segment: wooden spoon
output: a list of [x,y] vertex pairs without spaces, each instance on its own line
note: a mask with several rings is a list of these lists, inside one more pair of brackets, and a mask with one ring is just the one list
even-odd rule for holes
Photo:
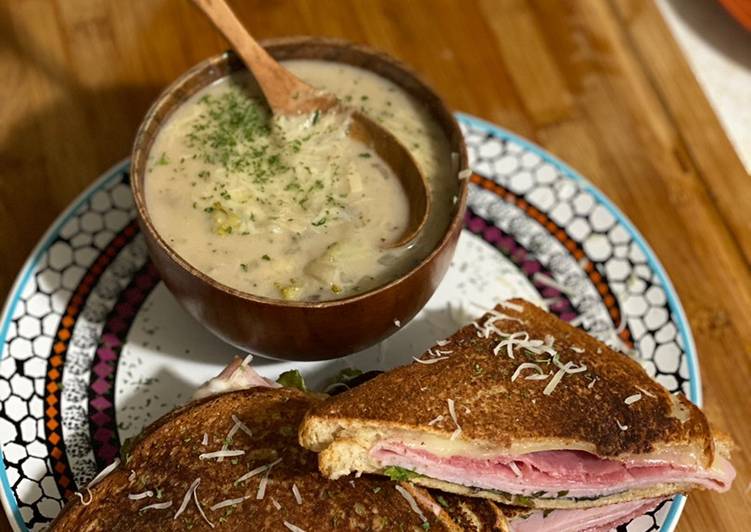
[[317,110],[322,112],[340,110],[350,113],[351,121],[348,132],[349,136],[373,149],[384,162],[389,165],[401,182],[408,197],[410,208],[409,220],[405,230],[396,241],[388,243],[383,247],[401,247],[413,241],[426,222],[430,206],[430,198],[425,179],[409,151],[389,132],[359,111],[345,108],[334,95],[315,89],[298,78],[272,58],[245,29],[224,0],[193,0],[231,44],[236,52],[254,76],[264,95],[270,108],[275,115],[309,114]]

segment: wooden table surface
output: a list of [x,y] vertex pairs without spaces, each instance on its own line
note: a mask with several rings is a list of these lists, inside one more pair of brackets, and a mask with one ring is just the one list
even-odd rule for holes
[[[716,425],[732,434],[739,447],[733,460],[739,474],[729,494],[699,493],[690,495],[679,531],[748,530],[751,525],[751,465],[747,442],[751,441],[751,197],[751,183],[653,3],[646,0],[541,0],[235,1],[233,6],[256,37],[308,34],[336,36],[374,45],[413,65],[445,98],[451,107],[488,119],[537,142],[573,166],[603,190],[633,221],[659,255],[685,306],[698,347],[706,411]],[[0,295],[6,294],[18,269],[45,229],[79,192],[110,166],[128,155],[138,122],[159,91],[189,66],[228,47],[187,0],[1,0],[0,5],[0,73],[0,241],[4,247],[0,264]],[[9,526],[0,516],[0,531]]]

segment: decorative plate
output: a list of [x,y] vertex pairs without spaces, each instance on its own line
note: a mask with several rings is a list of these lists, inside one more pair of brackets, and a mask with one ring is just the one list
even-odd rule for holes
[[[15,530],[42,529],[59,511],[63,502],[117,456],[122,441],[190,397],[195,387],[218,372],[238,351],[212,336],[189,317],[166,290],[150,262],[137,226],[128,181],[128,162],[122,162],[97,181],[58,218],[23,267],[0,319],[0,424],[2,503]],[[573,170],[538,147],[502,129],[466,115],[458,115],[466,136],[474,172],[464,230],[448,275],[424,310],[381,345],[336,361],[294,364],[256,358],[254,364],[262,374],[275,378],[280,372],[297,366],[314,389],[342,368],[385,369],[405,362],[502,299],[517,295],[546,303],[550,310],[640,359],[647,371],[670,390],[683,393],[700,404],[700,384],[691,332],[671,283],[654,255],[638,232],[607,198]],[[632,532],[674,529],[686,499],[682,495],[620,528]]]

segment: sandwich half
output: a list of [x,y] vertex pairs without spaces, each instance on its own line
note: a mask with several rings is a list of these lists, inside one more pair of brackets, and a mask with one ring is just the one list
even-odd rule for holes
[[300,445],[319,453],[319,468],[326,477],[336,479],[355,472],[384,474],[422,486],[528,508],[557,509],[587,508],[649,500],[654,501],[696,488],[727,491],[736,473],[728,460],[732,442],[711,430],[705,415],[682,395],[673,395],[647,375],[639,363],[528,302],[518,299],[506,302],[438,344],[412,364],[387,372],[360,386],[314,406],[305,417],[299,432]]
[[[306,393],[294,388],[270,387],[274,385],[237,360],[197,393],[203,397],[157,420],[129,445],[120,460],[109,467],[64,508],[52,524],[51,531],[217,530],[247,531],[392,530],[502,531],[507,529],[503,513],[494,503],[477,499],[466,501],[461,507],[445,505],[443,498],[437,499],[427,490],[408,483],[395,483],[382,477],[370,476],[334,481],[323,478],[318,472],[316,455],[298,446],[296,432],[306,410],[322,401],[323,395]],[[211,390],[234,390],[214,395]]]

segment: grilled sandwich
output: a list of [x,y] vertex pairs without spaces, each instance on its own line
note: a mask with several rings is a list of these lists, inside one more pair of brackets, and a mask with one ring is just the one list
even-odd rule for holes
[[[319,469],[328,478],[337,479],[352,473],[401,474],[402,478],[418,485],[528,508],[579,510],[607,506],[606,513],[628,516],[673,495],[697,488],[726,491],[736,474],[728,459],[732,441],[711,429],[705,415],[681,394],[673,395],[647,375],[639,363],[526,301],[518,299],[506,302],[435,346],[409,366],[400,367],[311,408],[301,426],[299,437],[302,446],[319,453]],[[585,514],[557,514],[567,519]]]
[[[51,526],[52,531],[215,530],[258,531],[262,530],[305,531],[365,529],[370,530],[469,530],[482,531],[505,530],[503,513],[491,501],[469,500],[461,507],[451,507],[441,496],[437,499],[426,490],[408,483],[399,484],[381,477],[366,476],[335,481],[325,479],[318,473],[316,455],[297,445],[297,430],[305,412],[324,397],[291,388],[270,388],[273,384],[257,375],[250,367],[237,360],[217,378],[210,381],[197,394],[203,397],[165,416],[148,427],[126,450],[120,460],[98,475],[90,485],[67,505]],[[232,390],[217,395],[211,395],[212,390]]]

